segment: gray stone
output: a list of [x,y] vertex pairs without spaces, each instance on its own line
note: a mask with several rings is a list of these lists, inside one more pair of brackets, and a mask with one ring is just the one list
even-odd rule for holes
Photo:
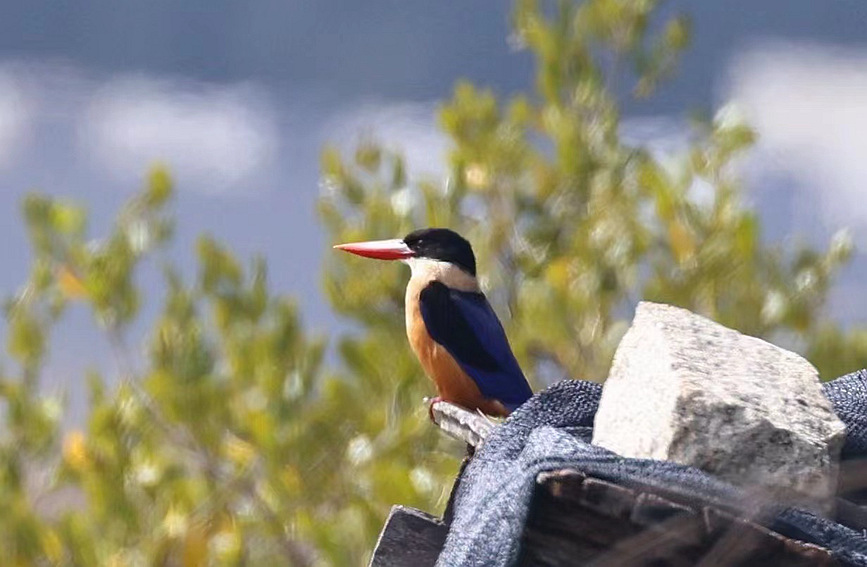
[[697,467],[739,485],[775,488],[774,494],[795,493],[820,503],[835,491],[838,458],[846,430],[822,392],[816,369],[802,357],[754,337],[746,336],[681,308],[645,302],[639,304],[631,327],[619,344],[595,419],[593,442],[623,456],[667,460]]

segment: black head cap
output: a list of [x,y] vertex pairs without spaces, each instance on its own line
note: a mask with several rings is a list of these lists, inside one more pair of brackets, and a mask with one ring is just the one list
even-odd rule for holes
[[454,231],[443,228],[428,228],[413,231],[402,240],[419,257],[448,262],[456,265],[471,275],[476,276],[476,267],[475,258],[470,243]]

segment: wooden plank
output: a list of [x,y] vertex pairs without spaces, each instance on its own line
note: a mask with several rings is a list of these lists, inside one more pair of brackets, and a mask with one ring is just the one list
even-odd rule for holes
[[645,526],[657,525],[682,516],[696,516],[695,512],[689,508],[673,502],[653,494],[646,493],[642,493],[635,499],[635,503],[630,516],[630,521],[636,525]]
[[590,565],[597,567],[645,566],[662,567],[686,567],[698,564],[702,557],[705,547],[703,526],[700,518],[695,515],[678,515],[671,517],[662,523],[646,527],[634,535],[621,539],[594,559]]
[[537,490],[522,538],[520,555],[518,565],[531,567],[570,565],[581,565],[597,556],[621,538],[632,535],[631,528],[618,521],[589,510],[580,509],[576,504],[557,499],[544,490]]
[[587,478],[582,484],[581,495],[579,500],[581,505],[612,518],[625,521],[629,519],[636,500],[634,491],[609,482],[593,478]]
[[538,475],[536,480],[537,484],[549,492],[552,496],[566,500],[578,501],[582,490],[581,486],[587,477],[583,473],[574,469],[562,469],[560,470],[543,472]]
[[520,555],[517,565],[521,567],[555,567],[577,565],[585,565],[600,553],[600,548],[582,537],[564,537],[560,534],[531,529],[524,533]]
[[831,553],[823,548],[787,538],[765,527],[743,518],[720,512],[707,506],[703,511],[704,521],[712,540],[703,558],[701,565],[705,567],[740,565],[746,566],[760,564],[786,565],[794,567],[823,566],[837,565]]
[[539,474],[537,487],[523,536],[519,565],[552,567],[579,564],[600,567],[641,566],[719,566],[784,565],[799,566],[835,564],[828,550],[786,538],[756,523],[708,506],[700,510],[659,496],[649,489],[637,490],[587,476],[573,468]]
[[380,535],[369,565],[371,567],[430,567],[434,566],[444,544],[449,528],[436,518],[419,510],[402,506],[393,506]]

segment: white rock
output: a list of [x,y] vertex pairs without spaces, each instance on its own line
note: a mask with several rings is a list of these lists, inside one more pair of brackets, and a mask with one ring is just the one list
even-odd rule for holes
[[645,302],[639,304],[631,327],[619,344],[595,419],[593,443],[624,456],[668,460],[700,468],[741,486],[759,485],[797,493],[820,502],[835,493],[838,455],[845,436],[845,425],[836,417],[820,386],[816,369],[802,357],[759,339],[742,334],[680,308]]

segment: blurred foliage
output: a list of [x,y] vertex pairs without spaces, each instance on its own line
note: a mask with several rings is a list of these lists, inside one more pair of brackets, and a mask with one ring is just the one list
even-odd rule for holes
[[[0,371],[0,547],[8,565],[356,565],[365,562],[390,504],[401,503],[437,511],[444,505],[461,449],[430,426],[421,399],[433,392],[406,345],[403,312],[404,274],[402,266],[329,254],[323,284],[335,311],[351,322],[336,344],[339,368],[324,367],[325,340],[305,334],[294,301],[269,291],[265,263],[259,258],[246,265],[210,237],[198,241],[196,275],[188,282],[163,254],[172,237],[171,182],[165,170],[155,169],[142,192],[127,204],[107,237],[91,238],[84,209],[61,200],[33,194],[23,205],[33,247],[32,271],[25,285],[6,304],[8,361]],[[656,1],[596,0],[550,4],[518,0],[512,42],[535,57],[535,88],[507,99],[463,81],[440,109],[440,125],[451,144],[444,181],[411,177],[400,153],[366,138],[351,152],[326,149],[322,156],[324,192],[319,215],[333,242],[399,236],[421,226],[449,226],[468,236],[476,249],[483,286],[501,315],[520,361],[537,388],[562,377],[602,379],[639,297],[684,306],[730,326],[802,350],[828,378],[867,365],[867,330],[845,331],[824,315],[824,304],[836,271],[851,254],[851,242],[840,232],[825,251],[763,242],[758,218],[742,204],[732,164],[752,144],[754,133],[728,109],[694,123],[685,151],[673,157],[624,140],[620,112],[623,97],[646,98],[673,68],[690,35],[686,18],[662,19]],[[76,387],[89,389],[91,405],[86,428],[62,431],[63,397],[48,396],[40,385],[54,326],[72,302],[88,308],[115,351],[120,377],[91,374]],[[143,354],[127,346],[143,299],[136,275],[145,262],[163,271],[162,307]]]
[[[268,290],[265,262],[258,258],[245,268],[226,248],[207,236],[199,239],[195,280],[187,283],[161,253],[173,232],[166,208],[173,189],[166,171],[155,169],[144,191],[126,205],[108,237],[88,239],[86,212],[70,203],[37,195],[29,196],[23,206],[34,249],[33,271],[23,289],[7,303],[8,351],[13,363],[0,380],[5,426],[0,442],[0,510],[0,543],[7,554],[3,564],[136,565],[348,565],[362,562],[392,501],[423,506],[443,499],[448,487],[436,481],[453,472],[448,453],[436,450],[443,439],[421,432],[430,429],[419,401],[396,396],[386,373],[378,383],[342,379],[323,370],[324,340],[304,335],[294,301]],[[86,429],[63,432],[58,427],[64,400],[48,397],[39,386],[52,327],[72,302],[86,305],[113,348],[121,374],[118,380],[90,374],[81,386],[89,388],[91,406]],[[137,270],[150,257],[164,272],[165,290],[162,310],[150,331],[146,356],[127,348],[127,336],[139,313],[140,291],[135,283]],[[388,404],[414,409],[399,422]],[[360,403],[373,390],[381,395],[373,407]]]

